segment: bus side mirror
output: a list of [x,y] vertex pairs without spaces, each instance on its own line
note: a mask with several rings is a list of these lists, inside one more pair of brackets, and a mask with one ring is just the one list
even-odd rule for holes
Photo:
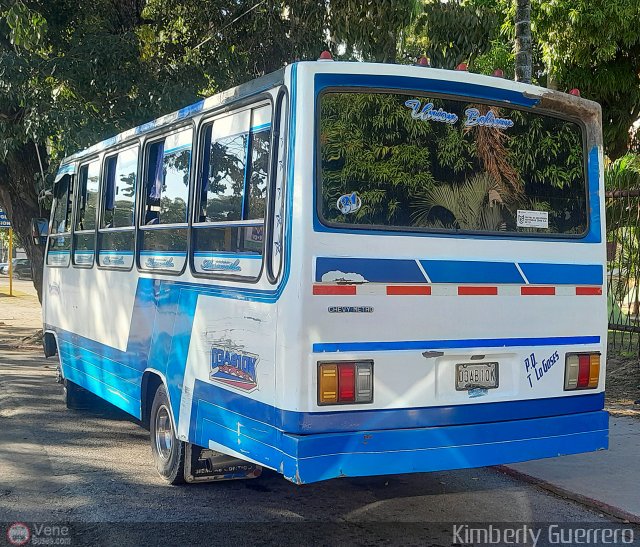
[[47,240],[48,232],[48,220],[44,218],[34,218],[31,222],[31,229],[33,241],[35,245],[45,245]]

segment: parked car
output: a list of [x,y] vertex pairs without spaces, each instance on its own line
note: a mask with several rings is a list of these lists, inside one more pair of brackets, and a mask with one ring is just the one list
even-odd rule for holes
[[[30,260],[25,258],[21,258],[19,259],[13,259],[13,274],[15,278],[20,279],[32,279],[32,273]],[[7,275],[9,274],[9,264],[8,263],[0,265],[0,274]]]

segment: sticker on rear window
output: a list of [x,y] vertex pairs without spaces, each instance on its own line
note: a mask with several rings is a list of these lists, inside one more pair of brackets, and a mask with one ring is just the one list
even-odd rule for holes
[[517,227],[536,228],[542,228],[546,229],[549,227],[548,218],[548,211],[517,210]]

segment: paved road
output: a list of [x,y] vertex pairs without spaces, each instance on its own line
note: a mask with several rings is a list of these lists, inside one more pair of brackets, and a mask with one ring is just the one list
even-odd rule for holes
[[[83,532],[93,543],[124,544],[154,539],[161,529],[170,539],[167,544],[261,544],[265,543],[334,545],[451,544],[452,522],[608,522],[603,516],[504,475],[492,468],[427,474],[336,480],[298,487],[269,471],[259,479],[181,487],[167,487],[152,468],[147,432],[120,412],[106,408],[97,412],[68,411],[63,406],[60,386],[54,382],[56,361],[42,359],[37,353],[0,351],[0,522],[35,521],[86,523],[121,522],[109,528],[109,542],[100,524],[90,525]],[[159,526],[152,530],[140,525],[126,525],[149,521]]]

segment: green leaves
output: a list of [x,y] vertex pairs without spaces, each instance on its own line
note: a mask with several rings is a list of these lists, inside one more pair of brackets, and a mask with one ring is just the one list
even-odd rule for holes
[[14,45],[29,50],[35,50],[42,43],[47,30],[47,22],[41,14],[28,8],[23,2],[18,1],[9,8],[0,12],[10,30],[8,34],[9,41]]

